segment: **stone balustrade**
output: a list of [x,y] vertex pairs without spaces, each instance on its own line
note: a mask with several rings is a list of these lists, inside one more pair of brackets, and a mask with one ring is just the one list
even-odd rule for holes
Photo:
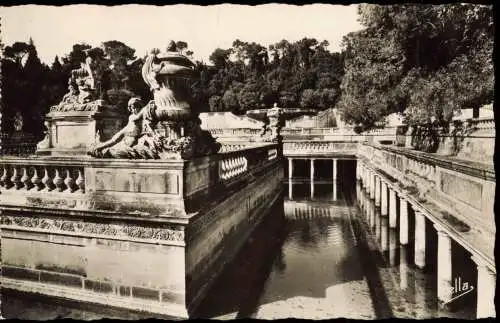
[[243,149],[248,147],[256,143],[246,142],[223,142],[222,145],[220,152],[223,153],[231,151]]
[[495,191],[495,173],[493,167],[484,164],[465,162],[432,154],[407,149],[374,144],[360,144],[358,154],[361,159],[367,161],[393,181],[413,194],[417,200],[437,206],[455,218],[471,228],[479,228],[485,237],[494,234],[494,216],[493,207]]
[[278,148],[270,147],[266,144],[256,145],[242,148],[242,149],[219,153],[220,158],[219,161],[219,179],[223,182],[229,181],[249,173],[254,170],[263,166],[268,162],[272,162],[279,156],[279,152]]
[[278,150],[276,148],[268,150],[268,160],[272,160],[278,157]]
[[0,180],[0,187],[4,190],[17,190],[51,192],[78,193],[85,193],[85,176],[84,167],[73,164],[69,165],[65,163],[50,162],[48,164],[41,160],[11,160],[3,159],[0,168],[1,175]]
[[225,128],[223,129],[208,129],[208,130],[213,136],[220,137],[229,137],[248,136],[256,136],[262,131],[261,129],[251,128]]
[[219,161],[219,177],[223,180],[227,180],[244,173],[248,170],[248,161],[246,157],[239,155],[241,156],[231,156],[225,157]]
[[473,125],[475,129],[479,130],[480,129],[489,129],[487,130],[495,129],[495,122],[494,118],[489,117],[486,117],[482,118],[478,118],[468,119],[472,126]]
[[357,141],[329,141],[323,140],[319,141],[301,140],[295,140],[293,141],[284,141],[283,146],[284,155],[287,156],[323,156],[321,155],[330,156],[333,154],[346,155],[356,155],[357,149]]

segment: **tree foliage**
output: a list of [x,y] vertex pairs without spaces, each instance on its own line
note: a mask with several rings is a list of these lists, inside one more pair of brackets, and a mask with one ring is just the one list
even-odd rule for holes
[[493,21],[491,6],[458,3],[442,5],[405,4],[391,5],[377,5],[367,4],[359,6],[359,20],[366,28],[343,37],[345,74],[341,86],[341,99],[338,106],[346,121],[371,127],[384,116],[393,112],[404,112],[409,123],[424,123],[434,120],[447,123],[453,115],[453,111],[462,108],[475,108],[492,101],[493,91],[493,65],[492,60],[493,38]]

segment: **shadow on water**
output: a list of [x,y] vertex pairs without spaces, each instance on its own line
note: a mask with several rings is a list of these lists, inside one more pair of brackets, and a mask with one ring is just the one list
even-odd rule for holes
[[[233,318],[253,317],[269,304],[285,315],[293,307],[309,306],[298,301],[305,298],[309,301],[314,300],[336,303],[336,298],[345,295],[334,295],[335,291],[348,289],[364,280],[366,273],[360,265],[359,251],[351,226],[349,214],[353,209],[352,185],[338,185],[338,201],[332,201],[332,183],[328,184],[315,184],[315,195],[312,201],[308,189],[309,184],[293,184],[297,187],[293,197],[299,202],[287,199],[278,203],[257,228],[236,258],[224,271],[208,293],[195,316],[206,318],[220,318],[226,316]],[[380,290],[374,295],[365,295],[373,299],[380,296]],[[311,312],[318,310],[310,307]]]

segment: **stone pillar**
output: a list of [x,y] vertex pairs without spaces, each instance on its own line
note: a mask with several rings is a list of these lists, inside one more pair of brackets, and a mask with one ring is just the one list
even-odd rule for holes
[[381,199],[380,185],[381,183],[380,176],[376,176],[375,179],[375,205],[378,207],[380,207],[380,203],[381,203],[380,199]]
[[372,204],[373,202],[372,206],[374,210],[375,220],[375,229],[377,241],[380,242],[381,238],[381,218],[379,210],[375,205],[373,201]]
[[481,318],[496,317],[496,314],[494,301],[496,285],[496,273],[489,268],[485,262],[485,261],[476,256],[472,256],[472,260],[476,263],[478,275],[477,282],[477,318],[480,319]]
[[389,224],[390,228],[396,228],[397,222],[397,211],[396,198],[396,194],[395,190],[391,188],[390,190],[389,188]]
[[[337,179],[337,160],[335,157],[333,160],[332,158],[333,164],[333,170],[332,168],[333,174],[333,181],[336,181]],[[358,173],[356,170],[356,174]],[[358,176],[357,174],[356,176]]]
[[310,179],[312,183],[314,180],[314,159],[309,160],[311,161],[310,168]]
[[396,265],[396,261],[397,237],[397,233],[395,229],[389,229],[389,262],[390,266],[394,266]]
[[289,179],[291,180],[293,176],[293,158],[289,158],[288,160],[289,168]]
[[400,245],[399,249],[400,253],[399,270],[400,268],[400,289],[405,291],[408,287],[408,277],[409,271],[407,257],[407,246],[405,245]]
[[387,216],[388,214],[388,205],[387,188],[387,184],[383,181],[381,181],[381,213],[383,216]]
[[373,199],[375,198],[375,173],[373,170],[370,175],[370,198]]
[[450,236],[445,232],[441,226],[434,224],[435,229],[437,230],[438,240],[437,246],[438,250],[437,257],[437,291],[438,301],[442,304],[450,301],[453,295],[452,290],[452,263],[451,240]]
[[333,182],[333,201],[337,201],[337,188],[338,190],[337,186],[337,182],[335,179]]
[[425,217],[421,211],[415,210],[415,248],[414,261],[415,265],[421,269],[425,268],[426,262],[425,264],[426,244],[426,236]]
[[314,183],[312,180],[310,183],[310,190],[311,196],[310,194],[311,199],[314,199]]
[[382,252],[384,252],[388,251],[389,238],[388,235],[388,220],[387,216],[380,216],[381,232],[380,237],[381,235],[381,248]]
[[408,243],[408,230],[409,232],[408,225],[408,203],[406,199],[402,197],[400,197],[400,221],[399,230],[400,228],[399,238],[400,244],[405,245],[409,244]]
[[292,200],[293,198],[293,186],[292,181],[289,181],[288,183],[289,195],[289,199]]

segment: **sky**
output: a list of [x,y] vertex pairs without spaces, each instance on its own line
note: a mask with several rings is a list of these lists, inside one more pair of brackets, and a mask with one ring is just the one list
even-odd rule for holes
[[340,51],[340,45],[343,35],[362,28],[357,20],[356,5],[347,6],[322,4],[299,6],[283,4],[271,4],[251,6],[222,4],[210,6],[180,5],[161,6],[141,5],[102,6],[94,5],[74,5],[58,7],[52,6],[28,5],[9,7],[0,7],[1,27],[1,35],[4,45],[10,45],[18,40],[26,42],[32,37],[41,60],[48,64],[52,63],[55,56],[64,56],[70,52],[73,44],[84,42],[96,46],[105,41],[118,40],[135,49],[138,56],[143,56],[153,48],[165,50],[170,40],[187,42],[190,50],[194,52],[193,59],[208,62],[208,56],[217,48],[229,48],[235,39],[251,42],[256,42],[266,47],[283,39],[293,42],[306,37],[314,37],[320,41],[325,39],[329,41],[331,51]]

